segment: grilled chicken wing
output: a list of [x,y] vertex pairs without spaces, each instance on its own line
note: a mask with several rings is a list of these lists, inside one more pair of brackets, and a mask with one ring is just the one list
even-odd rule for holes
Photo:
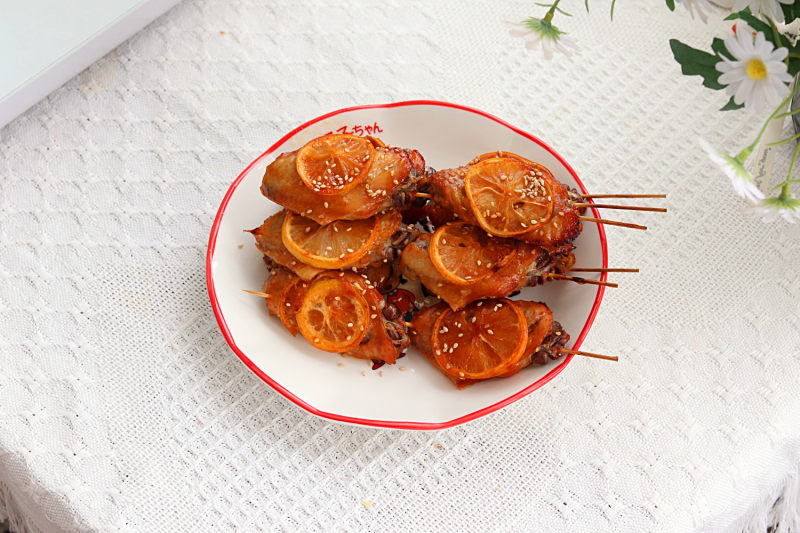
[[425,163],[418,151],[377,146],[375,150],[375,155],[371,168],[363,181],[349,191],[336,195],[316,193],[304,184],[296,170],[296,151],[281,154],[275,161],[268,166],[262,181],[261,191],[264,196],[296,213],[301,214],[321,224],[327,224],[335,220],[354,220],[368,218],[392,207],[401,208],[410,203],[419,183],[425,176]]
[[[378,233],[374,245],[359,260],[347,267],[351,269],[362,269],[372,265],[387,264],[392,263],[406,244],[414,238],[418,231],[414,227],[402,223],[402,217],[398,212],[393,211],[380,215]],[[305,280],[309,280],[324,270],[304,263],[299,259],[290,253],[284,244],[281,235],[281,229],[287,210],[282,210],[265,220],[263,225],[249,232],[255,237],[257,248],[274,263],[290,270]],[[388,278],[393,277],[391,273],[386,273],[381,269],[373,268],[369,270],[376,276],[382,276],[386,279],[378,283],[383,286]]]
[[[389,364],[394,364],[399,355],[407,349],[410,343],[405,324],[398,320],[388,320],[382,311],[386,305],[382,296],[364,275],[360,275],[350,272],[341,272],[325,271],[310,281],[299,280],[301,287],[296,301],[281,301],[285,291],[298,277],[288,270],[279,267],[272,270],[270,277],[264,283],[263,292],[267,294],[266,305],[271,315],[279,317],[286,328],[294,335],[299,331],[291,321],[302,304],[302,290],[314,281],[328,277],[339,277],[344,281],[353,285],[363,296],[370,308],[370,320],[366,335],[358,346],[342,355],[356,358],[383,361]],[[281,309],[282,304],[287,309]]]
[[[510,377],[529,365],[541,365],[564,356],[560,349],[569,339],[569,335],[565,332],[559,323],[553,320],[552,313],[547,306],[539,302],[515,301],[524,315],[528,324],[528,341],[523,358],[507,372],[500,377]],[[462,379],[450,375],[441,368],[433,355],[432,338],[434,325],[439,315],[447,309],[447,305],[442,302],[431,307],[425,308],[416,314],[412,321],[410,330],[411,342],[431,363],[460,389],[482,380]]]
[[[570,242],[578,236],[582,228],[579,218],[580,210],[572,206],[577,199],[577,193],[556,180],[546,168],[531,162],[526,163],[534,166],[547,182],[552,193],[551,200],[553,204],[551,217],[527,233],[513,237],[531,244],[550,246],[556,246]],[[465,166],[438,171],[430,177],[428,189],[432,197],[426,212],[433,224],[437,226],[456,219],[478,224],[479,222],[474,213],[467,196],[464,183],[467,173],[478,160],[474,160]]]
[[575,261],[569,245],[550,250],[540,246],[532,246],[525,243],[519,243],[516,254],[505,264],[485,278],[468,285],[457,285],[445,279],[430,259],[429,248],[431,238],[430,234],[422,234],[404,249],[401,255],[400,272],[407,278],[418,281],[449,304],[452,309],[460,309],[475,300],[483,298],[504,297],[524,287],[542,284],[547,273],[562,273],[569,269]]

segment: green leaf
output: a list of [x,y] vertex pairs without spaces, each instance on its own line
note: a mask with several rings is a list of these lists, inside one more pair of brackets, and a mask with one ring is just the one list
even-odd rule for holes
[[797,75],[800,70],[800,59],[796,58],[790,56],[788,63],[788,73],[793,76]]
[[673,0],[666,0],[666,4],[670,11],[674,11],[675,9],[675,1]]
[[734,58],[727,49],[725,45],[723,40],[719,38],[714,38],[712,42],[711,48],[718,56],[722,56],[727,58],[734,61]]
[[744,107],[744,105],[742,104],[736,104],[734,100],[734,97],[731,97],[727,103],[720,109],[721,111],[734,110],[740,109]]
[[693,48],[674,38],[669,41],[674,58],[681,66],[682,73],[685,75],[700,75],[703,79],[703,85],[709,88],[717,90],[723,89],[724,86],[717,81],[721,73],[715,69],[715,65],[721,60],[718,57],[710,53]]
[[800,16],[800,6],[795,2],[788,4],[780,4],[784,14],[784,19],[788,24]]

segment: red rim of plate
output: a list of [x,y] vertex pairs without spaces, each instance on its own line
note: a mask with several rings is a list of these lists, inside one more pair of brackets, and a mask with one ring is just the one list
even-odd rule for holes
[[[473,412],[445,422],[414,422],[357,418],[323,411],[307,403],[274,380],[251,361],[235,343],[220,307],[214,283],[212,264],[219,227],[230,199],[245,175],[264,158],[271,154],[297,133],[322,120],[339,114],[356,110],[410,106],[436,106],[453,108],[479,115],[496,122],[538,144],[553,155],[569,172],[584,194],[589,193],[570,165],[548,145],[533,135],[481,110],[447,102],[430,100],[414,100],[386,104],[364,105],[345,108],[319,116],[299,126],[285,135],[245,168],[228,189],[217,212],[209,238],[206,263],[206,281],[212,309],[222,332],[228,344],[246,366],[274,389],[292,402],[315,415],[340,422],[384,428],[423,430],[434,430],[452,427],[481,417],[498,410],[526,396],[552,380],[570,363],[574,355],[567,355],[563,362],[539,379],[525,388],[502,400]],[[577,351],[587,335],[597,314],[604,292],[604,286],[598,286],[596,297],[589,315],[573,346]],[[607,240],[602,224],[595,224],[601,243],[603,268],[607,268]],[[592,213],[597,218],[602,218],[596,208],[592,207]],[[607,274],[603,271],[600,279],[606,282]]]

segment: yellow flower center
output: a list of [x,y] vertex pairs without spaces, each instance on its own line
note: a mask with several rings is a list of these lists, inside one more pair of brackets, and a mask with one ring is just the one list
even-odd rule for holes
[[749,60],[747,64],[746,71],[748,76],[753,79],[760,80],[764,79],[767,75],[767,70],[762,60],[757,58],[752,58],[754,59]]

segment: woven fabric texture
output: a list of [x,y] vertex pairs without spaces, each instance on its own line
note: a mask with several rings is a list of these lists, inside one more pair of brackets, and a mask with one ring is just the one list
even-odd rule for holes
[[[718,112],[727,97],[702,88],[699,79],[683,77],[667,46],[671,36],[702,47],[725,24],[692,22],[683,10],[670,13],[661,2],[618,2],[613,23],[602,2],[561,21],[583,48],[578,55],[547,61],[503,25],[543,10],[529,2],[256,0],[184,2],[3,129],[0,138],[0,520],[10,517],[20,530],[43,531],[737,531],[771,522],[774,501],[784,497],[782,527],[795,526],[800,458],[800,320],[798,316],[800,227],[764,224],[746,213],[724,177],[700,151],[697,136],[734,151],[761,126],[754,114]],[[341,107],[421,98],[446,100],[483,109],[543,138],[565,157],[593,192],[669,192],[669,215],[637,214],[647,233],[607,227],[611,266],[641,267],[607,294],[584,348],[621,355],[619,364],[577,358],[555,381],[504,410],[465,425],[437,432],[406,432],[337,425],[312,416],[278,395],[245,367],[225,344],[207,301],[204,262],[208,232],[225,190],[240,171],[280,136],[310,118]]]

